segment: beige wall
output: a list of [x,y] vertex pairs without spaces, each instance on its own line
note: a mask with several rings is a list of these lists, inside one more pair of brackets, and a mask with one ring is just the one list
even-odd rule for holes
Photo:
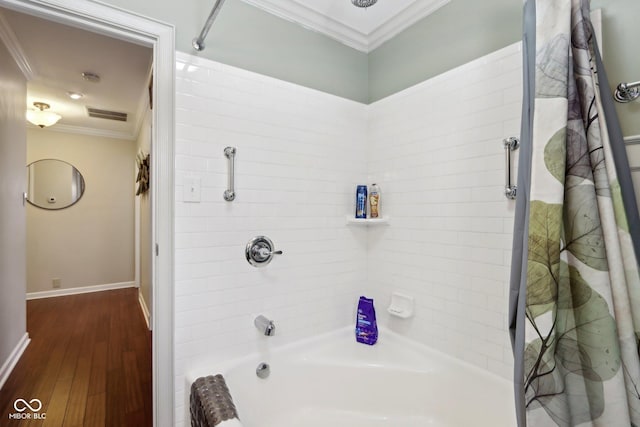
[[25,254],[25,211],[22,200],[22,194],[26,189],[24,166],[26,154],[25,117],[26,105],[26,80],[4,46],[0,41],[0,201],[0,276],[0,381],[6,372],[2,372],[3,366],[26,333],[26,315],[25,292],[26,277]]
[[[640,81],[640,55],[637,55],[637,45],[640,38],[640,25],[638,25],[638,16],[640,16],[640,0],[591,0],[592,9],[602,8],[603,19],[603,58],[612,92],[619,83]],[[616,104],[616,108],[625,137],[640,136],[640,100],[626,104]]]
[[61,279],[61,288],[72,288],[134,281],[134,200],[133,183],[135,178],[132,166],[135,156],[135,142],[101,137],[63,133],[54,131],[29,128],[27,132],[27,163],[46,158],[60,159],[74,165],[83,175],[85,182],[85,193],[78,203],[68,208],[60,210],[46,210],[27,205],[27,292],[49,291],[53,289],[52,278]]
[[[140,250],[139,257],[140,279],[140,293],[150,314],[152,310],[151,298],[152,294],[151,280],[152,280],[151,260],[152,252],[152,225],[151,196],[150,191],[139,196],[139,213],[140,221],[138,230],[139,234]],[[147,112],[138,137],[136,152],[150,153],[151,149],[151,111]]]

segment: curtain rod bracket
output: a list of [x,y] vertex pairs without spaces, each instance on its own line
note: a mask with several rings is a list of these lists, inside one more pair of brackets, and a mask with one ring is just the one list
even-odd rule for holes
[[192,40],[192,46],[195,50],[199,52],[205,50],[205,45],[204,41],[209,31],[221,8],[225,0],[216,0],[212,10],[202,30],[198,36]]

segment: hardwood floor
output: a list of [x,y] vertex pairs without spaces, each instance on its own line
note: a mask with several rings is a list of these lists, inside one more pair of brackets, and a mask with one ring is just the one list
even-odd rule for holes
[[[94,426],[135,427],[152,426],[152,401],[151,336],[139,307],[137,289],[126,289],[27,301],[27,330],[32,341],[0,392],[0,426],[90,427]],[[9,419],[10,414],[15,414],[14,403],[18,399],[40,399],[43,407],[37,414],[47,414],[44,420]],[[23,413],[31,414],[29,408]]]

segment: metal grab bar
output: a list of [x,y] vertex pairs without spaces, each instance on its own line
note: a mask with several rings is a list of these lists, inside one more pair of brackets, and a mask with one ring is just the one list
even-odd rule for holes
[[236,147],[226,147],[224,150],[224,154],[229,161],[228,174],[228,189],[224,193],[224,200],[229,202],[234,200],[236,196],[234,187],[234,183],[235,167],[234,162],[236,151]]
[[193,48],[197,51],[202,51],[205,49],[205,45],[204,41],[225,0],[216,0],[212,10],[201,32],[197,37],[192,40],[192,44]]
[[620,83],[617,87],[614,93],[614,99],[618,102],[623,103],[627,103],[632,101],[640,97],[640,81],[636,82],[630,83]]
[[503,144],[505,151],[505,186],[504,193],[507,198],[512,200],[516,198],[517,186],[514,184],[512,184],[512,170],[511,152],[519,148],[519,139],[516,137],[510,137],[503,140]]

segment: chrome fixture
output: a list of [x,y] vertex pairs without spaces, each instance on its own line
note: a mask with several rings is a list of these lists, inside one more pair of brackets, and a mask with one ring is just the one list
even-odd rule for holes
[[202,30],[198,36],[192,40],[192,45],[195,50],[199,52],[205,50],[205,45],[204,41],[225,0],[216,0],[212,10]]
[[376,0],[351,0],[353,5],[363,8],[367,8],[373,5],[378,1]]
[[516,137],[511,137],[503,140],[503,144],[505,151],[505,186],[504,193],[507,198],[512,200],[516,199],[517,186],[514,184],[512,184],[511,157],[511,152],[519,148],[519,139]]
[[54,113],[50,111],[45,111],[51,108],[49,104],[42,102],[34,102],[33,104],[36,109],[27,110],[26,115],[27,120],[31,123],[42,128],[51,126],[57,123],[62,117],[58,114]]
[[264,315],[260,315],[254,319],[254,324],[258,330],[266,336],[271,336],[275,335],[275,331],[276,327],[273,321],[268,319]]
[[84,80],[93,83],[99,83],[101,79],[101,77],[97,74],[92,72],[86,71],[81,73],[82,76]]
[[268,378],[270,374],[270,368],[269,364],[263,362],[261,363],[260,363],[256,369],[256,374],[259,378],[264,379]]
[[627,103],[635,100],[640,97],[640,81],[636,82],[630,83],[620,83],[617,87],[614,93],[614,99],[618,102],[623,103]]
[[273,242],[267,236],[256,236],[247,243],[245,251],[246,258],[249,263],[255,267],[263,267],[270,263],[274,255],[282,255],[283,253],[281,250],[275,251]]
[[224,200],[229,202],[234,200],[236,196],[234,186],[235,165],[234,164],[236,149],[235,147],[226,147],[224,150],[224,156],[229,160],[228,171],[228,189],[223,193]]

